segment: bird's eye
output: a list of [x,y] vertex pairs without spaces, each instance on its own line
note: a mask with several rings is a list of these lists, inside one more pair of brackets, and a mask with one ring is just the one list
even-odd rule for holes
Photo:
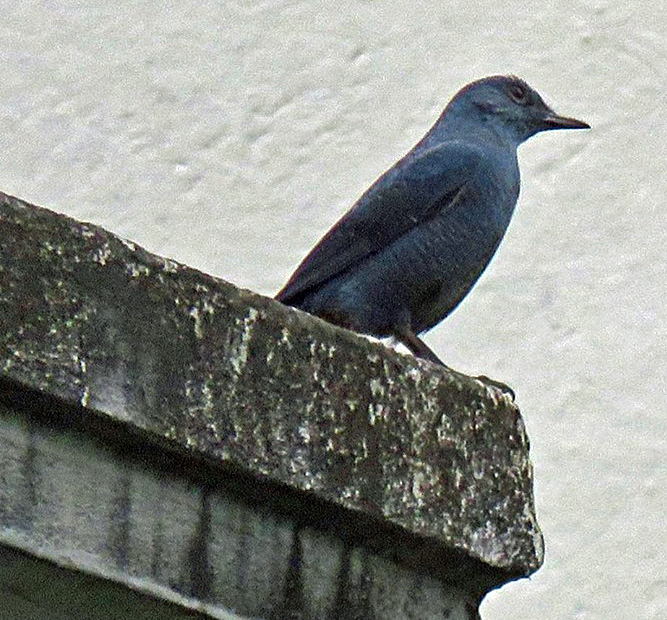
[[510,87],[509,91],[509,95],[512,100],[519,104],[523,104],[527,103],[528,95],[527,90],[520,85],[516,84]]

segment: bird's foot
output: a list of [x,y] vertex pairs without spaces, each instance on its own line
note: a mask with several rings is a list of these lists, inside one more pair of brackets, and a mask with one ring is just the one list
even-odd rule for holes
[[[417,357],[451,370],[424,342],[420,340],[414,332],[409,327],[403,327],[395,330],[394,338],[405,346]],[[500,390],[503,394],[508,395],[513,402],[515,399],[515,393],[512,388],[504,383],[492,379],[484,375],[474,377],[486,385]]]
[[512,401],[515,401],[515,393],[513,389],[506,384],[502,382],[494,380],[485,375],[482,375],[475,377],[478,380],[487,385],[495,388],[499,390],[510,397]]

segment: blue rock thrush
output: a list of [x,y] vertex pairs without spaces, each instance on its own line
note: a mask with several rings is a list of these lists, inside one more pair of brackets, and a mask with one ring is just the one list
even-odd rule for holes
[[584,122],[554,114],[538,93],[514,76],[492,76],[471,83],[458,92],[429,131],[409,153],[383,174],[308,254],[275,299],[352,330],[379,337],[394,337],[416,356],[443,365],[439,357],[417,336],[436,325],[451,313],[471,289],[494,254],[508,226],[519,195],[520,181],[516,147],[536,133],[547,130],[589,128]]

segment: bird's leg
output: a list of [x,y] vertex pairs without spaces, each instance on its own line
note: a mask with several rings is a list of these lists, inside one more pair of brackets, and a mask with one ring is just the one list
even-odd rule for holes
[[408,326],[397,328],[394,332],[394,338],[405,346],[417,357],[431,362],[449,369],[439,358]]
[[[401,327],[394,331],[394,338],[405,346],[417,357],[431,362],[449,369],[449,367],[441,361],[437,355],[408,327]],[[483,374],[474,378],[485,384],[496,388],[510,396],[513,402],[515,399],[515,393],[509,386],[502,382],[491,379]]]

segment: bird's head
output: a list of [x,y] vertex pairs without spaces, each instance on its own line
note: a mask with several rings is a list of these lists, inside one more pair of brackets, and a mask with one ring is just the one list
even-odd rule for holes
[[468,84],[456,94],[443,114],[443,118],[449,117],[460,121],[464,118],[475,119],[474,123],[479,127],[480,121],[494,132],[510,139],[517,145],[538,132],[556,129],[580,129],[589,128],[588,124],[576,119],[557,115],[544,101],[540,95],[521,79],[513,76],[492,76]]

